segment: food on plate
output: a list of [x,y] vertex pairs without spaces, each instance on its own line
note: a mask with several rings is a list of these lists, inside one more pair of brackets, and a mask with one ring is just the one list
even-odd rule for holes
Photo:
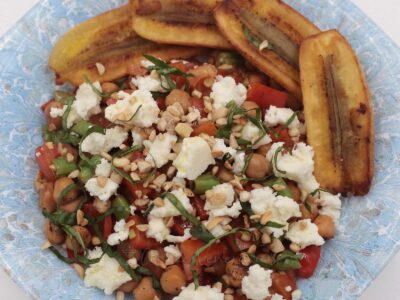
[[161,43],[226,49],[232,48],[229,42],[224,38],[216,27],[212,12],[220,0],[194,0],[190,1],[182,0],[130,0],[134,12],[133,23],[133,27],[136,33],[146,39]]
[[302,97],[299,73],[299,50],[301,42],[307,37],[320,32],[318,28],[298,12],[293,9],[279,0],[225,0],[214,10],[214,14],[217,24],[223,35],[234,47],[240,53],[254,65],[273,79],[300,100]]
[[323,188],[345,194],[350,193],[357,195],[364,195],[368,193],[374,172],[374,135],[371,99],[367,84],[357,58],[350,45],[340,33],[335,30],[331,30],[308,38],[302,44],[300,54],[301,81],[303,90],[305,119],[307,124],[307,136],[308,142],[315,150],[315,175]]
[[[87,287],[96,287],[121,299],[129,293],[139,300],[173,299],[300,300],[301,292],[297,287],[297,278],[310,278],[316,271],[324,241],[334,238],[341,213],[341,193],[366,194],[373,174],[373,146],[372,111],[367,87],[354,52],[342,36],[334,30],[322,33],[302,16],[280,1],[171,1],[132,1],[124,9],[112,11],[111,15],[121,14],[124,19],[134,11],[133,21],[152,30],[162,26],[162,31],[150,33],[156,42],[167,41],[158,38],[172,33],[180,40],[191,25],[196,47],[173,46],[145,40],[127,29],[122,21],[110,21],[106,14],[95,18],[69,33],[58,43],[50,61],[59,76],[55,82],[68,81],[76,86],[72,89],[55,91],[53,99],[41,106],[46,120],[43,130],[44,143],[34,151],[39,168],[35,183],[39,196],[39,206],[46,220],[43,230],[47,241],[41,246],[75,269]],[[123,38],[121,44],[104,41],[103,48],[94,42],[98,38],[91,24],[102,19],[110,24],[99,27],[108,32],[121,25],[124,30],[109,37],[114,41]],[[208,50],[224,40],[204,33],[208,30],[217,33],[211,18],[211,10],[220,3],[214,12],[219,26],[236,50]],[[88,37],[75,48],[72,39],[74,31]],[[254,43],[259,40],[271,42],[272,49],[258,49]],[[301,99],[299,71],[301,75],[304,110],[294,95]],[[174,16],[180,23],[169,23]]]

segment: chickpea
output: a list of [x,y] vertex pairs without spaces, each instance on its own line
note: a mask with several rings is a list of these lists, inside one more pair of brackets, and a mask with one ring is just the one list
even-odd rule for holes
[[54,184],[51,182],[47,182],[45,181],[41,183],[39,190],[39,205],[41,209],[51,213],[52,212],[54,212],[56,208],[56,204],[55,200],[53,196]]
[[310,197],[308,197],[306,201],[307,201],[307,206],[304,204],[300,204],[300,211],[302,215],[302,219],[309,219],[314,220],[318,215],[318,208],[316,203],[315,202],[314,198]]
[[44,233],[48,241],[52,244],[56,244],[58,245],[63,244],[66,238],[66,234],[64,232],[61,228],[54,224],[49,221],[47,221],[44,226]]
[[161,275],[160,281],[162,289],[167,293],[173,295],[177,295],[186,284],[186,278],[182,268],[177,265],[173,265],[169,267],[168,267],[165,272]]
[[259,147],[256,152],[261,155],[265,157],[266,157],[267,153],[268,153],[272,146],[272,143],[268,143],[270,144],[266,144]]
[[246,171],[246,175],[251,178],[262,178],[264,177],[272,171],[271,164],[269,163],[265,157],[257,153],[254,153],[250,160]]
[[[66,177],[62,177],[58,179],[57,179],[54,185],[53,198],[54,198],[56,202],[60,197],[63,190],[72,184],[74,184],[74,181],[70,178]],[[65,195],[66,196],[62,199],[62,203],[66,203],[70,202],[74,200],[78,197],[78,193],[79,193],[77,188],[75,188]]]
[[152,285],[152,278],[150,277],[144,277],[140,282],[138,286],[133,290],[133,295],[136,300],[154,300],[154,297],[159,296],[155,290]]
[[[91,234],[87,228],[80,226],[77,225],[73,226],[73,228],[81,237],[84,245],[87,247],[91,241]],[[80,245],[76,239],[70,236],[68,236],[65,243],[67,248],[71,250],[73,250],[75,247],[79,251],[83,250]]]
[[105,93],[110,93],[117,92],[119,89],[118,85],[114,84],[116,83],[109,82],[105,82],[101,84],[102,92]]
[[191,106],[190,95],[186,92],[182,90],[178,89],[175,89],[170,92],[170,93],[166,98],[166,106],[168,106],[172,105],[177,102],[178,103],[181,105],[185,113],[187,113],[190,106]]
[[130,293],[137,287],[139,283],[133,280],[131,280],[121,285],[117,290],[126,293]]
[[297,203],[301,203],[301,191],[296,184],[292,182],[288,182],[287,184],[288,188],[291,192],[293,196],[293,200],[297,202]]
[[54,100],[47,104],[44,111],[45,117],[48,124],[49,128],[50,131],[54,131],[62,128],[62,117],[58,117],[54,118],[50,115],[52,108],[63,109],[64,106],[65,105],[60,102]]
[[63,204],[60,206],[61,210],[69,213],[76,212],[78,210],[80,203],[82,199],[80,198],[78,198],[74,200],[65,204]]
[[319,215],[314,221],[318,228],[318,233],[324,238],[329,239],[333,238],[336,232],[336,227],[334,221],[331,216],[325,215]]
[[240,106],[244,109],[248,111],[247,114],[255,118],[256,116],[256,109],[259,109],[259,105],[256,103],[252,101],[246,101]]
[[220,167],[218,172],[216,176],[224,182],[228,182],[234,179],[234,176],[232,172],[223,167]]
[[247,275],[247,273],[246,269],[241,263],[240,258],[236,257],[227,262],[225,269],[229,279],[229,281],[227,284],[237,288],[241,286],[242,279]]

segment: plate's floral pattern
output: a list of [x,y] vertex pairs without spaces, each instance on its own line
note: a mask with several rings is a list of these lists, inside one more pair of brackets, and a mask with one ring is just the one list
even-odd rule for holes
[[[47,59],[52,46],[60,35],[75,24],[87,18],[121,4],[123,0],[46,0],[41,2],[20,21],[0,41],[0,260],[13,279],[35,299],[113,299],[94,289],[86,289],[73,270],[39,247],[43,243],[42,229],[43,219],[37,207],[37,195],[33,188],[33,179],[37,170],[33,155],[35,147],[41,143],[40,125],[44,121],[39,106],[50,98],[54,87],[52,82],[53,76],[47,65]],[[324,247],[322,261],[316,275],[311,279],[300,283],[304,299],[356,299],[400,247],[400,198],[399,194],[400,182],[400,127],[398,121],[400,117],[400,50],[363,13],[348,0],[288,0],[292,4],[323,29],[338,28],[350,41],[358,54],[367,75],[374,101],[376,130],[376,174],[372,190],[367,197],[344,199],[343,214],[337,237]]]

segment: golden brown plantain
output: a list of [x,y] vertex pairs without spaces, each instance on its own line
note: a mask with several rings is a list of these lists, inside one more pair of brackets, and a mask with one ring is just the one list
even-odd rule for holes
[[133,22],[133,27],[137,34],[149,40],[160,43],[217,48],[228,49],[232,47],[220,33],[217,28],[212,13],[212,11],[221,0],[131,0],[130,4],[134,13]]
[[[84,82],[84,78],[85,74],[91,81],[100,81],[98,82],[113,81],[129,74],[129,68],[133,66],[140,69],[140,62],[145,59],[142,54],[148,54],[163,60],[168,61],[172,59],[186,59],[203,53],[207,50],[203,48],[195,48],[179,46],[160,45],[140,38],[138,38],[134,46],[127,48],[117,49],[109,51],[97,56],[93,59],[88,61],[81,65],[71,69],[67,72],[60,74],[57,82],[60,83],[67,81],[75,85],[79,85]],[[101,63],[105,68],[105,73],[100,76],[95,63]]]
[[308,38],[303,43],[300,49],[300,65],[304,107],[308,143],[315,149],[315,175],[322,187],[335,192],[340,192],[345,194],[350,192],[356,195],[365,195],[369,190],[374,171],[374,146],[373,113],[369,91],[362,70],[355,54],[350,45],[342,35],[334,29]]
[[132,29],[131,21],[132,21],[131,13],[128,6],[122,6],[122,7],[112,10],[90,19],[76,26],[66,33],[56,44],[53,49],[49,59],[49,66],[57,73],[61,73],[77,65],[90,58],[95,56],[99,53],[103,53],[115,49],[116,44],[120,47],[128,47],[138,37]]
[[[299,13],[279,0],[224,0],[214,11],[214,15],[218,26],[222,34],[234,47],[238,51],[247,59],[258,68],[277,82],[300,100],[302,97],[300,84],[298,58],[299,52],[299,46],[305,37],[318,33],[319,29]],[[260,51],[258,45],[264,41],[268,44],[268,48]]]

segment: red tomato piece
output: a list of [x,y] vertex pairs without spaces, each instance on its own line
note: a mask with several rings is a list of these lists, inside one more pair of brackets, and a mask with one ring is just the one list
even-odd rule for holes
[[308,278],[312,276],[318,264],[320,257],[321,251],[321,247],[312,245],[305,248],[305,249],[301,250],[301,253],[303,253],[303,257],[301,261],[300,260],[301,265],[301,269],[297,270],[297,275],[302,278]]
[[172,233],[181,236],[185,235],[184,234],[184,230],[187,228],[191,228],[192,226],[190,222],[186,220],[185,222],[182,218],[183,217],[181,217],[177,216],[179,217],[174,217],[174,224],[172,228]]
[[204,208],[205,202],[205,200],[203,200],[199,197],[197,196],[193,198],[192,204],[196,211],[197,216],[201,219],[199,220],[207,220],[208,218],[208,214]]
[[[172,80],[176,83],[177,88],[181,88],[185,86],[186,82],[186,78],[178,75],[172,74],[170,76]],[[175,63],[171,63],[170,66],[173,67],[174,67],[184,72],[187,72],[189,68],[189,65],[185,64],[182,62],[177,62]]]
[[105,118],[104,113],[103,111],[102,113],[95,115],[94,115],[89,118],[89,122],[93,123],[95,125],[99,126],[103,128],[107,128],[111,126],[112,124],[109,120]]
[[[71,250],[67,248],[66,250],[67,252],[67,257],[71,259],[75,259],[75,255],[73,251],[74,250]],[[83,251],[79,251],[76,253],[80,256],[83,256],[84,254],[84,252]]]
[[216,132],[217,134],[217,129],[213,122],[211,121],[206,121],[197,125],[194,129],[191,135],[194,136],[198,136],[203,133],[208,135],[211,136],[215,136]]
[[135,225],[130,229],[134,229],[135,235],[132,239],[130,239],[131,244],[134,248],[139,250],[146,249],[154,249],[160,247],[160,243],[155,240],[155,239],[147,237],[145,232],[139,231],[136,227],[136,225],[142,224],[144,223],[144,219],[139,216],[130,216],[127,221],[133,220],[135,221]]
[[124,189],[127,193],[126,197],[129,199],[136,199],[140,197],[136,196],[141,193],[141,194],[140,198],[146,195],[150,198],[154,193],[154,189],[148,187],[144,187],[142,183],[139,183],[133,184],[128,181],[124,179],[122,183],[122,185]]
[[106,241],[107,239],[112,232],[113,228],[113,223],[111,215],[109,215],[105,217],[103,221],[99,222],[101,223],[99,224],[102,231],[103,236]]
[[[54,159],[60,156],[60,154],[58,150],[58,144],[45,143],[37,148],[36,148],[35,152],[35,156],[41,172],[46,179],[46,180],[51,181],[55,181],[56,179],[56,172],[49,167],[52,165]],[[48,145],[53,145],[49,147]]]
[[94,204],[90,202],[86,202],[82,207],[82,211],[85,212],[83,213],[89,217],[94,218],[99,216],[100,214],[93,205]]
[[166,109],[165,98],[162,98],[160,97],[156,99],[156,102],[160,110],[163,111]]
[[239,252],[247,250],[247,249],[255,242],[251,240],[249,241],[243,241],[241,238],[242,233],[241,232],[237,232],[236,234],[228,236],[227,239],[226,239],[229,246],[234,252]]
[[195,97],[191,97],[191,99],[190,100],[193,107],[199,110],[201,117],[207,117],[207,112],[205,112],[205,107],[203,99]]
[[252,101],[258,104],[261,108],[265,108],[267,109],[271,106],[281,107],[285,107],[288,96],[288,94],[284,92],[280,91],[259,83],[252,86],[248,91],[247,96],[247,101]]
[[294,142],[290,136],[289,134],[289,130],[286,128],[282,126],[276,126],[278,127],[274,128],[270,134],[270,136],[272,140],[274,143],[279,142],[284,142],[285,146],[288,147],[292,147],[294,146]]

